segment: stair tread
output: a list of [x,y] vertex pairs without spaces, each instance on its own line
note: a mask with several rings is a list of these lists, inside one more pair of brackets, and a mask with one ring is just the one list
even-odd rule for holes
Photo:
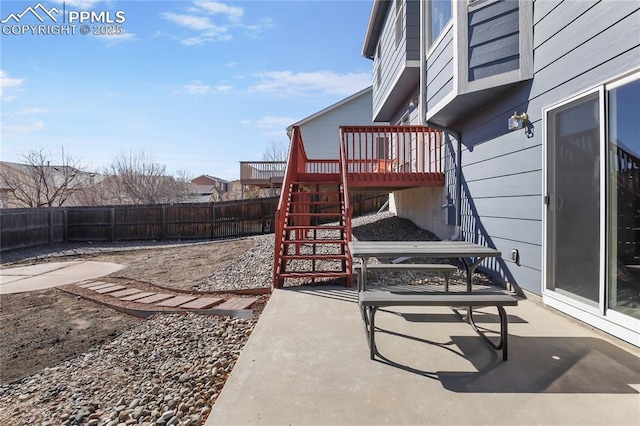
[[346,228],[345,226],[335,225],[285,225],[285,230],[310,230],[314,229],[323,230],[345,230]]
[[287,244],[340,244],[342,243],[347,244],[347,241],[342,239],[327,239],[305,240],[297,240],[293,239],[295,240],[286,240],[282,243]]
[[342,216],[343,214],[342,212],[330,213],[320,213],[306,212],[302,212],[300,213],[288,213],[289,216]]
[[315,277],[346,277],[349,275],[347,272],[335,271],[289,271],[280,273],[280,276],[284,278],[294,278],[298,277],[302,278]]
[[342,254],[286,254],[282,256],[282,258],[288,260],[346,260],[349,256]]

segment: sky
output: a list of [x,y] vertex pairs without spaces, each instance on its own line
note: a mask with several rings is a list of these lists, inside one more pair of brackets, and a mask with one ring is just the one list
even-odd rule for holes
[[54,163],[62,149],[89,171],[102,171],[116,156],[144,151],[171,174],[186,172],[191,178],[206,174],[230,180],[239,178],[239,161],[260,161],[272,142],[288,144],[286,127],[372,84],[372,62],[361,55],[372,0],[332,1],[102,1],[82,0],[52,1],[0,1],[0,69],[0,159],[20,163],[21,155],[31,150],[46,150]]

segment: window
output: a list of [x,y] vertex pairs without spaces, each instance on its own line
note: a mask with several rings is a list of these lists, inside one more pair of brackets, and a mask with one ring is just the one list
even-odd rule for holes
[[398,47],[403,38],[404,24],[404,5],[403,0],[396,0],[395,3],[395,43],[396,47]]
[[431,8],[430,12],[431,36],[431,44],[437,39],[444,29],[447,24],[451,19],[452,15],[452,0],[433,0],[430,2]]
[[607,87],[608,151],[607,191],[608,195],[608,271],[609,275],[608,308],[636,318],[640,318],[640,307],[637,296],[640,278],[640,122],[637,115],[640,110],[640,79],[637,74],[634,79],[624,81]]

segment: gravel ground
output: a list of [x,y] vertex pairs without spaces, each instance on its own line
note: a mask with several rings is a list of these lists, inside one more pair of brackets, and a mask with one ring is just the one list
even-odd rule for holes
[[[156,425],[198,425],[203,424],[258,318],[244,319],[186,314],[182,315],[158,315],[133,327],[109,342],[96,346],[84,353],[11,384],[0,386],[0,425],[128,425],[133,424]],[[253,246],[194,286],[201,290],[228,290],[270,287],[274,247],[272,235],[252,237]],[[354,238],[364,240],[434,240],[433,234],[419,229],[410,221],[397,218],[388,212],[353,219]],[[72,255],[89,252],[139,250],[146,245],[132,244],[66,247],[62,254]],[[48,248],[30,253],[24,251],[11,255],[3,255],[2,264],[35,256],[42,258],[61,255]],[[374,286],[377,280],[389,284],[401,280],[400,275],[382,272],[371,277],[369,283]],[[408,275],[405,271],[402,275],[402,283],[422,283],[428,278],[423,274]],[[464,274],[456,273],[451,280],[452,284],[465,282]],[[490,284],[490,280],[478,273],[473,279],[480,284]]]

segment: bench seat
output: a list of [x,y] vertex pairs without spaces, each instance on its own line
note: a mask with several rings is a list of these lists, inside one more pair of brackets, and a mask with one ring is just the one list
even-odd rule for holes
[[[428,272],[442,272],[445,279],[445,291],[448,291],[449,280],[452,273],[457,271],[458,269],[455,265],[447,264],[426,264],[418,263],[418,264],[402,263],[394,264],[384,263],[367,264],[367,271],[411,271],[409,270]],[[363,290],[362,286],[362,280],[360,279],[362,268],[362,264],[353,264],[353,272],[357,275],[358,289]]]
[[[502,350],[503,360],[507,361],[507,340],[508,336],[507,323],[507,316],[503,306],[516,306],[518,302],[513,296],[504,293],[494,292],[459,293],[413,292],[361,291],[358,297],[361,312],[365,325],[370,351],[370,356],[373,360],[377,352],[375,341],[375,314],[379,308],[394,306],[432,306],[467,307],[467,320],[483,341],[496,350]],[[480,331],[473,320],[472,307],[487,307],[494,306],[498,309],[500,321],[500,340],[498,344],[494,344],[484,333]]]

